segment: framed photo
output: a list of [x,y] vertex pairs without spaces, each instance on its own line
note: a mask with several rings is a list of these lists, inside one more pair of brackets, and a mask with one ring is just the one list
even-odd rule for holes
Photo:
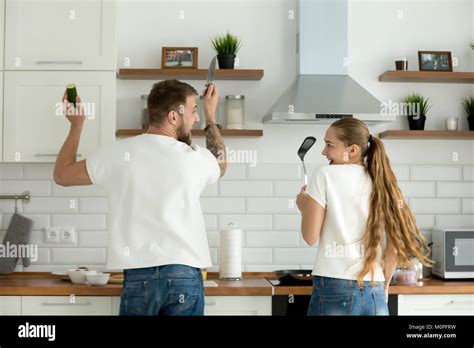
[[418,51],[419,69],[421,71],[443,71],[452,72],[452,60],[450,51]]
[[185,69],[197,69],[198,65],[198,47],[162,47],[162,68]]

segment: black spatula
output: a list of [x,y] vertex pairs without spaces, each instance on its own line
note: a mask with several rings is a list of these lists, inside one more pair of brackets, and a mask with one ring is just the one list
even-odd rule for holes
[[306,186],[308,182],[308,180],[307,171],[304,162],[304,158],[306,154],[316,141],[316,138],[312,136],[307,136],[304,140],[297,153],[300,158],[302,162],[304,173],[304,180]]

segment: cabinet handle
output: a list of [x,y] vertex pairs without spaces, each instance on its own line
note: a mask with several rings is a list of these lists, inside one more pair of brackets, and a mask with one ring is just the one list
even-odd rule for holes
[[41,303],[41,305],[48,306],[66,306],[64,305],[70,306],[74,305],[75,306],[86,306],[91,305],[91,302],[89,301],[82,303],[58,303],[50,302],[52,303],[45,302]]
[[[36,153],[35,156],[38,157],[54,156],[58,156],[58,154],[54,154],[42,153]],[[82,156],[82,154],[78,154],[75,156],[80,157]]]
[[83,64],[83,61],[36,61],[37,64],[76,64],[80,65]]

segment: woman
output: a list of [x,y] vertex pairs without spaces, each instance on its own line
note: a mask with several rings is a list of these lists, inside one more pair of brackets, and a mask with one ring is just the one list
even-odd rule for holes
[[432,264],[428,257],[429,250],[412,214],[401,193],[382,142],[370,134],[366,125],[360,120],[353,118],[344,118],[333,123],[326,132],[324,141],[326,145],[322,153],[329,161],[329,165],[318,168],[314,173],[307,187],[303,187],[297,197],[297,204],[302,216],[301,229],[304,240],[311,246],[319,239],[319,245],[313,272],[313,291],[307,315],[388,315],[387,301],[389,284],[397,264],[403,267],[410,267],[412,258],[416,258],[426,265]]

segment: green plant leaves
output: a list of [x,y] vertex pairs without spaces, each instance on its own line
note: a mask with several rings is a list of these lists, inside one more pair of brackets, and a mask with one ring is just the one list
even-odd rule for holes
[[212,44],[214,48],[218,54],[224,54],[235,55],[240,48],[242,44],[240,39],[233,35],[228,32],[223,35],[219,35],[211,39]]

